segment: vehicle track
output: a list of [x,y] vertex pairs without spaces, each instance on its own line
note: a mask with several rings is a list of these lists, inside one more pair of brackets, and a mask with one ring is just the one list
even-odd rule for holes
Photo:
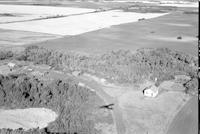
[[98,95],[104,100],[106,104],[110,104],[113,103],[114,105],[114,107],[112,111],[111,109],[112,116],[114,120],[116,126],[117,132],[117,134],[126,134],[126,129],[123,118],[121,109],[120,108],[118,102],[116,98],[112,97],[106,93],[104,91],[102,85],[93,80],[89,80],[84,78],[85,77],[79,77],[78,80],[83,83],[90,88],[96,91],[97,95]]

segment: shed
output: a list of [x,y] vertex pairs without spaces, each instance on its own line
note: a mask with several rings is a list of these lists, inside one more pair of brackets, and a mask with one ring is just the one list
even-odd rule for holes
[[11,71],[17,66],[15,65],[17,64],[10,62],[6,65],[8,65],[8,67],[10,70]]
[[143,90],[143,92],[144,96],[149,97],[156,97],[158,94],[158,87],[154,86],[156,85],[152,85],[148,87]]
[[73,71],[72,74],[73,75],[76,77],[80,76],[82,73],[81,71]]
[[14,63],[10,62],[7,64],[9,68],[13,68],[17,65]]

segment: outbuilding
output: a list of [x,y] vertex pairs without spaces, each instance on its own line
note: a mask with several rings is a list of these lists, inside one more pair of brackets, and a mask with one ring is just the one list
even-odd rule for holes
[[8,67],[13,68],[17,65],[16,64],[11,62],[9,62],[8,65]]
[[77,77],[81,75],[82,73],[82,71],[73,71],[72,74],[73,76]]
[[158,87],[154,86],[156,85],[152,85],[148,87],[143,90],[143,92],[144,96],[149,97],[156,97],[158,94]]
[[11,72],[16,66],[16,64],[11,62],[10,62],[7,64]]

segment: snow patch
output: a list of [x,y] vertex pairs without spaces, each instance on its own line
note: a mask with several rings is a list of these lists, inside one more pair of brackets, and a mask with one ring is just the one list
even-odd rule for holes
[[8,110],[0,109],[0,129],[6,128],[15,129],[22,128],[25,130],[26,130],[39,127],[39,128],[43,128],[49,125],[47,124],[51,122],[52,122],[57,118],[57,114],[51,110],[50,109],[42,108],[29,108],[25,109],[16,109]]
[[[124,12],[120,10],[113,10],[111,11],[99,12],[73,16],[59,18],[49,19],[34,21],[23,22],[4,24],[0,24],[0,28],[5,29],[18,30],[36,32],[52,34],[61,35],[77,35],[101,29],[110,27],[114,25],[118,25],[127,23],[136,22],[140,19],[142,18],[149,19],[154,18],[168,14],[169,13],[140,13],[128,12]],[[117,17],[114,16],[119,16]]]

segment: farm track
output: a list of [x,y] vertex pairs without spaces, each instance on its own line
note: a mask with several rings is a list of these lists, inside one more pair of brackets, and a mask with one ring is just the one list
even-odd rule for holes
[[94,80],[90,81],[87,80],[82,78],[78,78],[79,81],[83,83],[90,88],[95,90],[98,95],[104,100],[106,104],[110,104],[113,103],[114,105],[114,107],[112,111],[111,109],[112,116],[114,120],[116,126],[117,134],[126,134],[126,129],[123,118],[121,109],[120,108],[118,102],[116,98],[112,97],[103,91],[102,86],[98,83],[95,81]]
[[[118,134],[126,134],[126,127],[124,123],[122,112],[120,106],[119,108],[118,100],[116,98],[112,97],[105,92],[104,93],[103,87],[102,85],[98,83],[94,80],[90,80],[86,77],[81,77],[83,76],[77,77],[73,76],[70,74],[62,73],[64,74],[59,74],[59,76],[57,77],[64,79],[68,77],[75,77],[76,80],[80,82],[85,84],[89,89],[91,89],[95,90],[95,91],[100,98],[102,98],[106,105],[111,104],[112,104],[113,102],[114,106],[112,110],[110,110],[116,127],[117,133]],[[55,74],[52,75],[56,76]]]

